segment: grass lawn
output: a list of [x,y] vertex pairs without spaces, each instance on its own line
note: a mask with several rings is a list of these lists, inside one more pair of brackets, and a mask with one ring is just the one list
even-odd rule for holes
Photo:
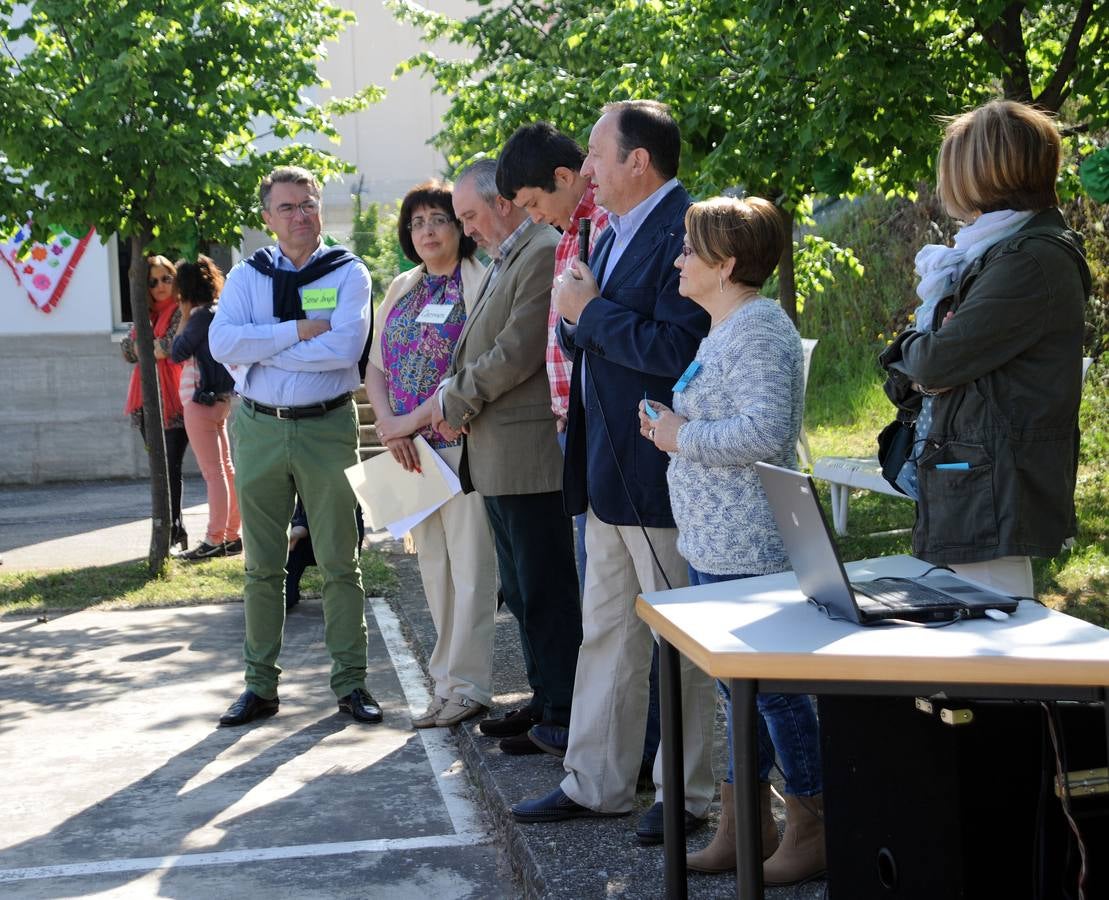
[[[805,424],[814,456],[872,456],[876,454],[875,436],[893,417],[893,409],[881,389],[884,375],[876,361],[880,351],[896,333],[909,325],[917,302],[912,260],[919,247],[951,232],[954,224],[941,215],[935,196],[922,194],[918,203],[872,197],[864,199],[828,227],[825,237],[856,250],[865,272],[858,278],[839,271],[823,292],[809,296],[801,312],[799,329],[803,336],[818,338],[807,391]],[[1086,231],[1091,268],[1095,275],[1093,295],[1087,308],[1088,332],[1085,353],[1097,358],[1084,383],[1080,421],[1082,436],[1076,501],[1078,532],[1073,547],[1050,560],[1033,560],[1036,595],[1049,606],[1104,626],[1109,626],[1109,490],[1109,365],[1103,362],[1109,309],[1109,242],[1103,225],[1079,217],[1078,226]],[[915,505],[909,501],[857,490],[850,501],[849,535],[838,540],[844,560],[908,552]],[[829,493],[825,484],[820,493],[830,516]]]
[[[244,577],[242,556],[187,563],[171,561],[169,577],[161,578],[151,576],[144,560],[105,566],[42,572],[0,572],[0,614],[48,614],[94,607],[105,610],[176,606],[241,601]],[[361,565],[366,595],[379,596],[395,589],[396,577],[380,553],[373,548],[362,552]],[[322,588],[322,579],[317,568],[309,567],[302,580],[302,595],[318,595]]]
[[[1075,501],[1080,529],[1073,547],[1054,558],[1032,560],[1038,598],[1050,607],[1109,628],[1109,471],[1096,459],[1080,463]],[[861,490],[852,492],[847,536],[836,537],[842,557],[847,560],[910,552],[910,532],[915,518],[915,504],[905,500]],[[823,409],[826,418],[841,419],[831,424],[805,422],[814,458],[825,456],[871,456],[875,454],[874,436],[893,415],[880,390],[873,395],[873,403],[856,404],[850,415],[840,417],[843,411],[819,396],[821,390],[813,386],[818,393],[817,410]],[[831,517],[830,494],[826,483],[817,481],[829,521]],[[810,418],[814,406],[809,404]]]

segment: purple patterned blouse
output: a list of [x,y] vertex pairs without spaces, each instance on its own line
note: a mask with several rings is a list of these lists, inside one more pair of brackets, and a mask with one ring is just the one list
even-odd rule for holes
[[[412,411],[433,394],[446,372],[466,318],[460,265],[451,276],[424,275],[414,288],[396,302],[384,325],[381,349],[388,395],[394,414],[400,415]],[[449,305],[453,307],[442,325],[416,321],[428,305]],[[448,441],[428,425],[418,432],[436,449],[458,445],[460,441]]]

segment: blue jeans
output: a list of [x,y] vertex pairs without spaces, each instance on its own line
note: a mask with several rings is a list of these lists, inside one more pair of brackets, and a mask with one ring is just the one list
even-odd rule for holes
[[[758,775],[760,782],[769,782],[776,754],[785,780],[785,791],[791,795],[810,796],[822,793],[822,767],[819,739],[819,728],[812,700],[808,695],[794,695],[774,693],[759,693],[757,697],[758,721]],[[733,783],[734,777],[732,753],[732,722],[729,687],[718,681],[718,690],[726,702],[727,739],[729,748],[727,783]],[[745,575],[715,575],[701,572],[689,566],[690,585],[709,584],[749,577]]]

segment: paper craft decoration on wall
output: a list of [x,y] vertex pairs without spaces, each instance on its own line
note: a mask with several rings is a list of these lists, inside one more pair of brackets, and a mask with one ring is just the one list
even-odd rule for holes
[[30,226],[23,226],[0,241],[0,255],[37,309],[49,314],[57,305],[66,288],[74,270],[95,231],[91,228],[83,238],[78,238],[57,227],[50,227],[51,237],[47,243],[30,243]]

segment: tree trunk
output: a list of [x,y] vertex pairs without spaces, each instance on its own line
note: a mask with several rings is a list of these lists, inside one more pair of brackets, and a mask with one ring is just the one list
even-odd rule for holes
[[1004,95],[1008,99],[1026,103],[1032,100],[1031,80],[1027,60],[1027,48],[1024,37],[1022,16],[1027,4],[1023,2],[1015,2],[1007,5],[994,22],[985,24],[983,35],[1000,57],[1005,67],[1002,77]]
[[779,281],[779,303],[796,327],[798,323],[796,291],[794,264],[793,214],[783,206],[778,206],[779,213],[781,218],[785,241],[783,251],[779,261],[778,271]]
[[148,274],[144,251],[154,237],[148,230],[144,230],[143,234],[131,236],[131,259],[129,271],[130,292],[136,338],[135,349],[138,356],[142,394],[145,437],[149,455],[152,513],[152,529],[148,560],[150,570],[153,575],[164,574],[169,552],[172,522],[168,473],[161,396],[155,357],[153,352],[154,338],[149,312]]

